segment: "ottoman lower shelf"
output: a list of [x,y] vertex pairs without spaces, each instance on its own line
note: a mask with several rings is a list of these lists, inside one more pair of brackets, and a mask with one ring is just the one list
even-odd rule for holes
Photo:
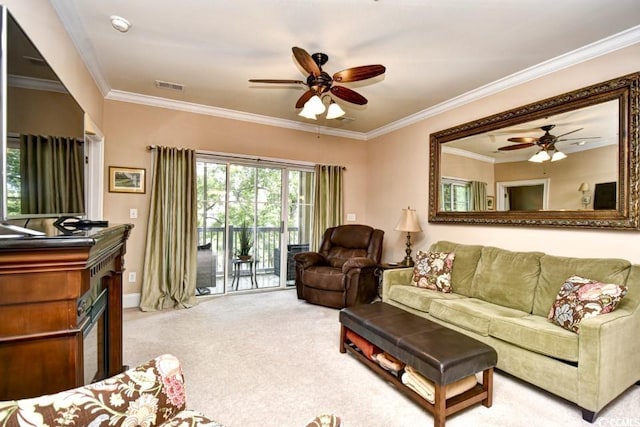
[[430,412],[434,417],[434,426],[444,426],[444,421],[447,416],[454,414],[468,407],[480,402],[487,407],[491,407],[492,403],[492,392],[493,368],[483,371],[483,384],[477,384],[471,389],[445,400],[446,390],[446,386],[441,386],[435,383],[435,400],[433,404],[425,399],[406,385],[394,374],[384,369],[376,363],[370,360],[360,352],[352,346],[346,343],[343,338],[341,346],[341,352],[343,353],[347,351],[352,354],[360,361],[385,380],[393,385],[400,391],[420,406]]

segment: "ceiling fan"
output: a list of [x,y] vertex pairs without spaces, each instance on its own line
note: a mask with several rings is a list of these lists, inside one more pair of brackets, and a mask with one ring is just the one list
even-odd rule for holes
[[[566,155],[558,150],[555,145],[557,142],[566,141],[573,139],[579,140],[590,139],[594,139],[598,137],[569,138],[559,139],[565,136],[579,131],[585,128],[579,128],[569,132],[556,136],[549,132],[556,126],[552,124],[543,126],[539,128],[545,132],[541,137],[516,137],[508,138],[508,141],[517,143],[518,144],[499,147],[497,151],[511,151],[536,146],[540,147],[540,150],[529,159],[529,161],[536,162],[540,162],[551,159],[552,161],[564,159]],[[548,152],[553,152],[553,156],[549,156]]]
[[307,102],[315,95],[319,97],[328,92],[345,101],[359,105],[364,105],[368,103],[367,99],[355,91],[346,87],[334,85],[334,83],[341,83],[354,82],[369,79],[385,73],[386,69],[383,65],[369,65],[350,68],[337,72],[331,76],[326,72],[322,70],[322,66],[328,61],[329,57],[323,53],[315,53],[311,55],[303,49],[298,47],[292,47],[294,57],[300,66],[309,74],[306,81],[298,80],[264,79],[250,79],[249,82],[254,83],[283,84],[299,84],[308,87],[308,90],[296,101],[295,108],[303,108]]

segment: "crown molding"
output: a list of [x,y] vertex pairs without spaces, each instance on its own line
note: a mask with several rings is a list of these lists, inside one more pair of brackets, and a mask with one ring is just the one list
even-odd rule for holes
[[442,153],[454,155],[468,158],[488,163],[496,163],[496,159],[492,157],[483,155],[466,150],[453,147],[443,146],[441,148]]
[[106,99],[144,105],[217,117],[291,129],[301,131],[341,137],[358,140],[366,140],[366,134],[358,132],[335,129],[329,127],[313,125],[261,115],[199,104],[140,94],[116,90],[110,90],[105,97]]
[[60,0],[50,0],[50,2],[75,46],[77,51],[92,77],[103,97],[108,94],[111,88],[104,75],[101,67],[92,45],[87,37],[81,22],[71,2]]
[[632,45],[640,42],[640,25],[626,30],[559,56],[510,75],[446,101],[366,133],[366,139],[372,139],[378,137],[472,102],[558,71]]
[[9,74],[7,77],[7,83],[9,87],[14,87],[26,89],[54,92],[69,94],[68,90],[66,88],[61,82],[53,80],[44,79],[22,76]]

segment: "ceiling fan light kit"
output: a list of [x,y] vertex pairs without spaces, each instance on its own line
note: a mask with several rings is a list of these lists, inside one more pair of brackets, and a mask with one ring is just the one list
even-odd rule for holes
[[[299,65],[309,74],[305,82],[300,80],[264,79],[250,79],[249,82],[254,83],[279,84],[299,84],[307,86],[308,90],[296,102],[295,108],[303,108],[299,115],[306,118],[315,120],[317,115],[324,113],[326,108],[323,103],[325,96],[321,95],[329,92],[334,96],[348,102],[360,105],[367,105],[367,99],[355,91],[343,86],[334,86],[334,82],[347,83],[369,79],[384,74],[387,69],[382,65],[369,65],[350,68],[340,71],[331,76],[321,69],[330,57],[323,53],[315,53],[311,55],[303,49],[298,47],[293,47],[292,52]],[[329,97],[330,101],[328,110],[327,119],[339,118],[345,114],[344,110]]]

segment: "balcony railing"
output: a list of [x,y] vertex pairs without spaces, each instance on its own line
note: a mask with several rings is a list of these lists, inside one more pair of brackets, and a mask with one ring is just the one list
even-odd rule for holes
[[[257,273],[273,273],[274,269],[274,249],[280,246],[280,227],[257,227],[251,230],[255,232],[254,245],[252,251],[253,257],[258,260],[257,269]],[[211,250],[218,254],[219,261],[223,256],[225,247],[225,227],[198,227],[198,244],[203,245],[211,243]],[[229,246],[229,256],[234,258],[236,249],[239,245],[239,233],[242,227],[229,227],[229,234],[228,238]],[[290,227],[288,230],[288,244],[300,244],[300,231],[298,227]],[[222,273],[224,265],[222,262],[216,262],[216,273]]]

